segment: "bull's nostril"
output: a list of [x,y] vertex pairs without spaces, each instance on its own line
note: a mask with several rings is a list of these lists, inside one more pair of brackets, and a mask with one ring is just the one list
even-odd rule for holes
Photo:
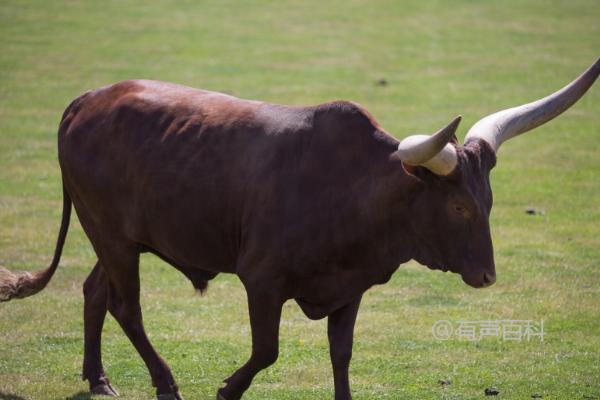
[[491,285],[495,283],[496,279],[495,275],[487,274],[489,273],[484,273],[484,284],[487,286]]

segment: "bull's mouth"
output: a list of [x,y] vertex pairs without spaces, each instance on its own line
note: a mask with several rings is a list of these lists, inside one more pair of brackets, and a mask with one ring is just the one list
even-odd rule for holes
[[470,275],[466,275],[461,274],[463,281],[468,285],[474,288],[483,288],[488,287],[492,285],[496,282],[496,277],[495,273],[484,272],[476,276]]
[[424,265],[433,270],[439,270],[445,272],[450,272],[460,274],[463,281],[468,285],[474,288],[483,288],[488,287],[492,285],[496,282],[496,277],[495,273],[483,272],[479,274],[463,274],[461,270],[440,262],[432,262]]

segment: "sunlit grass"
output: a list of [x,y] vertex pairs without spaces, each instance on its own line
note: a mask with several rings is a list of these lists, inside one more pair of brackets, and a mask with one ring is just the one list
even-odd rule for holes
[[[221,2],[76,2],[7,1],[0,3],[0,265],[29,271],[46,265],[51,257],[60,219],[61,190],[56,151],[56,128],[64,107],[84,90],[131,78],[161,79],[279,103],[312,104],[339,98],[354,100],[366,106],[387,131],[398,137],[435,130],[459,113],[465,116],[460,136],[482,115],[547,95],[575,77],[600,55],[600,3],[594,0],[477,2],[467,1]],[[355,399],[483,399],[484,388],[497,387],[501,398],[588,399],[600,399],[600,231],[599,226],[600,90],[596,86],[570,112],[534,132],[503,145],[492,177],[495,200],[492,221],[498,276],[497,285],[485,290],[470,290],[457,276],[431,271],[414,263],[403,266],[386,286],[375,287],[365,295],[358,320],[351,375]],[[154,344],[172,368],[184,396],[190,399],[213,399],[220,382],[244,362],[251,350],[244,289],[235,277],[222,275],[212,282],[206,295],[199,297],[182,275],[151,256],[142,257],[142,299],[146,328]],[[48,288],[39,296],[0,305],[0,399],[46,399],[85,398],[86,383],[80,380],[83,340],[81,285],[96,260],[93,251],[74,218],[60,268]],[[333,397],[325,321],[308,321],[294,303],[284,307],[279,361],[258,376],[245,399],[321,399]],[[430,332],[434,322],[440,320],[527,319],[546,322],[546,341],[510,342],[491,337],[476,343],[458,340],[437,341]],[[154,394],[146,368],[114,320],[108,318],[103,341],[104,367],[124,399],[148,399]],[[544,211],[544,215],[525,215],[527,206]],[[451,386],[439,385],[441,379],[451,380]]]

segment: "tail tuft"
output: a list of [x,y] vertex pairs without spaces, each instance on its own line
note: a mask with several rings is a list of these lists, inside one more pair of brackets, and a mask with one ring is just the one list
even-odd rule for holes
[[19,274],[14,273],[0,266],[0,302],[8,301],[14,298],[24,298],[32,295],[42,290],[46,283],[39,279],[36,279],[38,274],[26,272]]
[[68,230],[72,205],[70,197],[63,184],[63,212],[60,229],[54,254],[52,261],[49,267],[32,273],[26,272],[18,274],[12,272],[5,268],[0,267],[0,302],[8,301],[14,298],[24,298],[35,294],[41,291],[48,283],[57,269]]

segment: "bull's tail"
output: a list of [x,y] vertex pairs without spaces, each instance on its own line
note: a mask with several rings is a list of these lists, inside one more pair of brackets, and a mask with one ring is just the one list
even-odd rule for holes
[[16,274],[4,268],[0,267],[0,301],[8,301],[14,298],[24,298],[36,294],[45,287],[52,277],[58,266],[69,225],[72,205],[71,199],[63,184],[63,204],[62,219],[60,229],[52,262],[48,268],[31,273],[27,272]]

